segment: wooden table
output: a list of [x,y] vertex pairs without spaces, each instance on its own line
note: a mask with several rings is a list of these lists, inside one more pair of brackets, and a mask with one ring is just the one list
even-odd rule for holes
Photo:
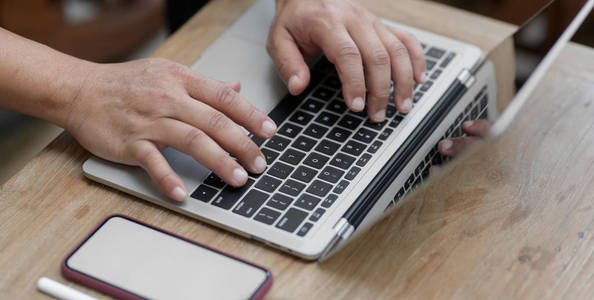
[[[85,179],[80,166],[90,156],[69,134],[63,134],[0,189],[0,294],[4,298],[34,299],[47,297],[34,289],[38,277],[47,276],[65,282],[59,273],[60,260],[101,220],[113,212],[126,214],[270,268],[276,279],[268,297],[272,299],[301,298],[313,299],[342,298],[494,298],[588,298],[594,294],[594,239],[592,233],[594,221],[594,103],[594,50],[572,44],[567,47],[513,126],[502,137],[488,141],[467,156],[463,163],[447,168],[429,184],[403,200],[389,216],[325,263],[307,262],[172,212]],[[382,16],[478,44],[484,49],[492,48],[510,28],[496,22],[427,2],[374,0],[364,4]],[[212,3],[166,43],[155,55],[190,64],[252,0],[219,0]],[[66,282],[95,296],[103,296],[79,285]]]

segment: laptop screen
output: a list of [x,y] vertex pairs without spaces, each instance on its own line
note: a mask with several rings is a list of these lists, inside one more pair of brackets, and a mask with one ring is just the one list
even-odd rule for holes
[[[525,0],[521,1],[499,0],[433,0],[433,1],[452,6],[518,26],[518,30],[513,35],[513,46],[515,73],[514,85],[515,95],[510,95],[515,97],[545,57],[587,2],[586,0]],[[594,46],[594,35],[587,31],[594,26],[594,20],[586,20],[575,36],[574,41],[583,44]],[[498,100],[508,104],[513,99],[499,99]]]

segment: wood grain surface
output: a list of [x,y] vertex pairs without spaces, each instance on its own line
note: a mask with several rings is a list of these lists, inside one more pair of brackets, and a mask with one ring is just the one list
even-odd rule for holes
[[[0,298],[13,299],[48,298],[34,289],[37,279],[42,276],[53,278],[100,298],[105,296],[65,280],[59,273],[60,261],[97,223],[110,214],[122,213],[267,267],[273,272],[275,281],[267,299],[341,299],[512,298],[590,298],[594,292],[594,239],[592,235],[594,216],[594,122],[594,64],[594,50],[573,45],[566,49],[529,102],[522,115],[503,136],[482,144],[461,163],[444,170],[442,174],[395,207],[390,216],[325,263],[307,262],[159,207],[85,179],[80,166],[90,156],[69,134],[63,134],[0,188]],[[364,2],[370,9],[396,20],[430,29],[456,37],[465,33],[485,50],[495,46],[509,32],[505,25],[427,2],[375,0]],[[155,55],[189,64],[253,1],[219,0],[211,3],[163,46]],[[437,18],[408,17],[416,13],[419,6]]]

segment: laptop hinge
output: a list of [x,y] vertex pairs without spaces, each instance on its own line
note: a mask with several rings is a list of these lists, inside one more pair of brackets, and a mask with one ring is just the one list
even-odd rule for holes
[[470,88],[474,83],[476,80],[475,78],[469,70],[465,69],[463,69],[459,74],[457,77],[457,78],[466,88]]
[[338,236],[344,240],[348,239],[354,231],[354,226],[351,225],[346,218],[342,218],[335,224],[334,228],[336,231]]

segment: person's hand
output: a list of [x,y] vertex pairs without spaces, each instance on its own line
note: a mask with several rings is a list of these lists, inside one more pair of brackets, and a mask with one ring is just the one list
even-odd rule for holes
[[[246,183],[248,172],[261,173],[266,169],[266,162],[258,147],[237,124],[241,125],[257,136],[267,138],[273,136],[277,128],[273,121],[238,94],[239,82],[225,84],[205,77],[195,73],[185,66],[162,59],[145,59],[126,63],[107,65],[92,65],[78,94],[72,102],[65,127],[83,146],[97,156],[116,162],[143,167],[169,198],[180,201],[184,200],[188,193],[181,179],[172,169],[159,150],[169,146],[188,154],[215,173],[232,186],[240,186]],[[242,165],[232,158],[229,153],[235,155]]]
[[[414,36],[399,29],[386,26],[375,16],[360,5],[347,0],[276,0],[276,15],[268,38],[267,49],[273,60],[282,79],[286,82],[290,93],[299,94],[308,86],[310,76],[306,61],[316,57],[322,51],[335,66],[343,86],[343,93],[347,106],[354,111],[363,111],[366,102],[370,119],[376,122],[385,120],[385,109],[390,97],[391,79],[395,84],[395,105],[401,112],[408,112],[412,107],[413,78],[418,83],[424,82],[425,60],[423,50]],[[366,100],[366,88],[370,94]]]
[[[462,124],[462,130],[468,135],[465,137],[451,138],[440,141],[438,145],[438,150],[440,154],[446,157],[454,157],[460,154],[487,135],[491,127],[491,123],[487,120],[477,120],[473,121],[467,121]],[[430,174],[434,175],[440,171],[440,166],[435,165],[430,167]]]

